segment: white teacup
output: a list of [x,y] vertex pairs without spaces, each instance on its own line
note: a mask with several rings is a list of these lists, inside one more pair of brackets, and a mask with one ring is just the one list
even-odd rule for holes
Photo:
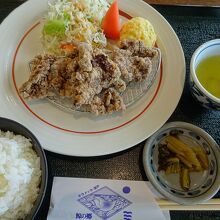
[[[198,47],[194,53],[191,59],[190,68],[190,85],[192,96],[203,106],[207,108],[216,110],[220,110],[220,98],[216,97],[206,90],[200,82],[196,74],[196,69],[199,64],[200,63],[205,59],[209,58],[208,57],[220,55],[220,39],[216,39],[207,42]],[[219,86],[220,88],[220,83]]]

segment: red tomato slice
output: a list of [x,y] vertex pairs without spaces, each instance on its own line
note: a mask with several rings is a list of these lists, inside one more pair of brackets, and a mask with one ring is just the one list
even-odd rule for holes
[[104,18],[103,17],[102,27],[104,31],[105,36],[110,39],[117,40],[115,39],[119,39],[120,35],[120,30],[119,13],[118,4],[118,0],[115,0],[110,7],[107,12]]

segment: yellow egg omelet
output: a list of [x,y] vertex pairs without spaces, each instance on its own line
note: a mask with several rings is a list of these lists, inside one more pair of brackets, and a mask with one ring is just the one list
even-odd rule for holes
[[133,18],[124,24],[123,25],[120,32],[120,40],[128,39],[132,39],[141,40],[144,42],[145,46],[149,47],[153,47],[155,44],[157,37],[153,27],[151,23],[147,20],[141,17],[136,17],[134,18]]

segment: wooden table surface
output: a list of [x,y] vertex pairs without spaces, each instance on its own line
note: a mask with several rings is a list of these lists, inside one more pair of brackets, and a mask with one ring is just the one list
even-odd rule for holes
[[147,3],[152,4],[169,5],[191,5],[208,6],[220,6],[220,0],[207,0],[209,1],[203,0],[145,0]]

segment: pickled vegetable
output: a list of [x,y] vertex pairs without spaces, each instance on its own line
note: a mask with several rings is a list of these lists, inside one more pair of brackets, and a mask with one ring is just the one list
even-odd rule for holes
[[201,169],[201,165],[194,152],[191,147],[187,146],[187,145],[177,138],[173,136],[169,135],[171,136],[167,136],[166,140],[168,144],[167,145],[169,149],[178,155],[182,155],[180,156],[186,161],[193,166],[195,166],[198,170]]
[[158,166],[159,164],[158,171],[164,170],[165,172],[166,170],[168,165],[167,160],[168,159],[173,157],[175,155],[171,152],[170,152],[166,145],[164,145],[160,144],[158,150],[159,151],[158,158]]
[[209,164],[207,155],[204,150],[200,147],[197,147],[193,148],[194,153],[195,151],[196,156],[198,159],[203,169],[207,170],[208,168],[208,164]]
[[171,158],[167,160],[167,167],[165,172],[167,173],[165,174],[178,173],[180,172],[180,162],[178,158],[174,157],[175,158]]
[[159,152],[158,157],[158,171],[164,171],[166,175],[178,173],[180,181],[180,186],[185,190],[190,190],[190,172],[200,172],[208,169],[209,164],[208,157],[204,149],[200,147],[193,147],[189,146],[185,143],[180,140],[177,133],[177,135],[170,135],[166,137],[163,144],[159,144],[158,151]]
[[185,190],[189,190],[190,186],[190,176],[189,169],[188,169],[184,167],[182,167],[180,173],[180,183],[181,187]]

